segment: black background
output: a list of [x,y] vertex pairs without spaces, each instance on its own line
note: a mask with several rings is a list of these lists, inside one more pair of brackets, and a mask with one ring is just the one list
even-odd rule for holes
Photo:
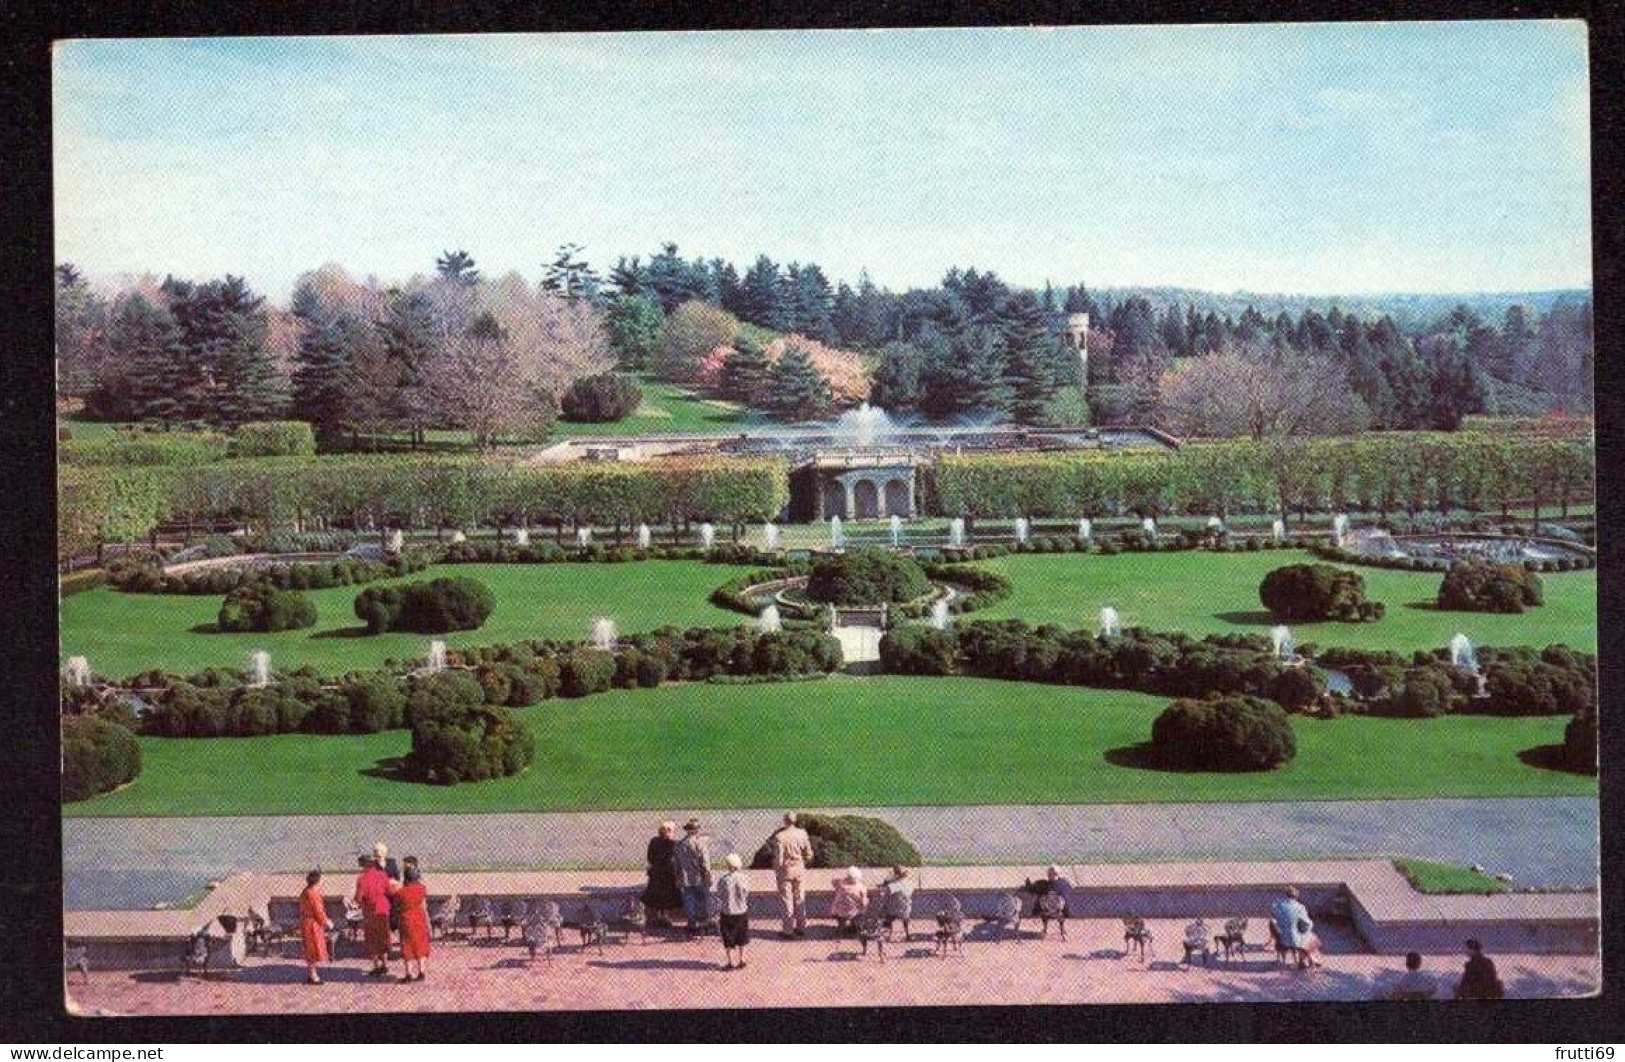
[[[122,2],[0,0],[5,65],[0,68],[0,181],[6,209],[0,223],[0,421],[0,692],[0,1043],[315,1041],[815,1041],[1359,1041],[1522,1042],[1571,1045],[1625,1040],[1620,955],[1625,954],[1621,783],[1625,726],[1618,717],[1625,674],[1613,637],[1622,622],[1620,548],[1612,529],[1621,476],[1620,256],[1625,230],[1618,199],[1625,166],[1625,80],[1620,3],[1147,2],[1079,3],[789,3],[653,2],[624,8],[486,0]],[[1456,19],[1462,18],[1580,18],[1590,21],[1597,388],[1600,656],[1603,698],[1604,995],[1597,999],[1485,1003],[1111,1006],[501,1014],[450,1016],[412,1014],[201,1018],[73,1019],[62,1008],[54,479],[53,278],[50,175],[49,42],[60,38],[651,29],[776,28]]]

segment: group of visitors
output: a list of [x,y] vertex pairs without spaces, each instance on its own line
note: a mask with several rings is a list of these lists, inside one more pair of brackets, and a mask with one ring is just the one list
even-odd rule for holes
[[[366,976],[381,978],[389,976],[388,962],[394,933],[399,935],[404,971],[398,983],[424,981],[426,960],[430,953],[430,927],[427,905],[428,892],[416,856],[406,856],[404,865],[388,855],[387,845],[376,843],[371,853],[358,856],[358,874],[351,900],[359,908],[364,949],[373,966]],[[300,922],[303,951],[308,973],[308,984],[322,985],[319,965],[330,961],[329,940],[334,928],[326,910],[320,870],[311,870],[306,878],[306,887],[300,898]]]
[[679,910],[685,918],[689,936],[697,935],[710,921],[711,897],[716,897],[716,920],[725,950],[725,970],[745,968],[744,949],[749,940],[748,907],[749,885],[740,855],[731,852],[724,857],[725,873],[713,877],[711,847],[698,818],[690,818],[683,826],[684,837],[677,841],[675,821],[663,821],[646,849],[647,885],[641,897],[649,926],[672,926]]
[[[1463,969],[1463,973],[1453,992],[1456,999],[1500,999],[1505,997],[1505,988],[1493,961],[1485,955],[1482,942],[1475,938],[1466,940],[1465,947],[1468,957]],[[1422,1001],[1434,999],[1438,990],[1438,982],[1422,970],[1422,956],[1417,951],[1407,953],[1405,961],[1406,971],[1385,994],[1385,998],[1398,1001]]]

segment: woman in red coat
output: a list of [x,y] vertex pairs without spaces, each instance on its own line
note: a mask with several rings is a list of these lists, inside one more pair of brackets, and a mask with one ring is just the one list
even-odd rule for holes
[[307,876],[307,886],[301,895],[300,904],[300,922],[304,956],[307,964],[309,983],[318,985],[323,983],[318,970],[318,964],[329,961],[327,933],[331,928],[331,922],[326,913],[323,895],[319,887],[321,876],[320,871],[312,870]]
[[[430,925],[427,908],[427,890],[421,879],[421,872],[410,859],[405,871],[405,881],[394,894],[399,904],[399,930],[406,973],[399,981],[403,983],[424,980],[425,961],[430,952]],[[417,970],[414,976],[414,962]]]

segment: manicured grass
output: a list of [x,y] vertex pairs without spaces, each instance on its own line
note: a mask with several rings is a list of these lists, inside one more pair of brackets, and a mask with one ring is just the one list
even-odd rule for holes
[[576,423],[560,420],[554,426],[554,435],[559,437],[655,434],[678,432],[716,432],[738,427],[750,421],[759,420],[737,404],[715,400],[684,386],[642,378],[638,382],[644,396],[640,408],[623,420],[609,423]]
[[1284,800],[1363,798],[1592,795],[1595,780],[1526,766],[1518,751],[1559,741],[1566,718],[1447,717],[1431,720],[1293,718],[1300,751],[1288,767],[1263,774],[1178,773],[1142,767],[1138,749],[1167,699],[1132,693],[966,679],[840,676],[821,682],[735,686],[691,684],[544,702],[521,713],[537,736],[538,760],[525,774],[510,779],[445,788],[389,780],[387,761],[409,750],[406,731],[351,737],[291,735],[244,739],[141,739],[145,768],[136,782],[118,792],[64,809],[68,815],[181,815],[384,813],[596,809]]
[[[1279,566],[1316,560],[1300,551],[1219,554],[1188,551],[1173,553],[1101,555],[1097,554],[1017,555],[983,562],[1013,580],[1012,596],[973,616],[977,618],[1022,618],[1034,623],[1055,623],[1069,628],[1094,627],[1099,609],[1110,604],[1122,614],[1124,625],[1161,630],[1183,630],[1198,636],[1211,633],[1264,632],[1276,622],[1259,602],[1258,587],[1265,574]],[[1594,652],[1597,640],[1596,571],[1543,574],[1545,604],[1518,616],[1440,611],[1433,604],[1442,575],[1356,567],[1365,580],[1368,596],[1387,605],[1386,618],[1372,623],[1325,623],[1292,625],[1298,643],[1405,651],[1440,648],[1459,630],[1477,645],[1545,645],[1559,642]]]
[[1497,879],[1467,867],[1415,858],[1398,858],[1393,861],[1395,866],[1417,891],[1427,894],[1488,894],[1508,891],[1508,886]]
[[[65,598],[61,607],[61,655],[86,655],[96,673],[116,679],[155,667],[186,674],[208,666],[245,667],[251,650],[269,650],[274,667],[314,666],[325,675],[377,665],[387,658],[406,659],[424,656],[429,637],[405,633],[367,636],[352,607],[361,586],[307,591],[319,614],[314,628],[270,634],[224,634],[214,631],[220,596],[129,594],[105,586]],[[437,566],[395,582],[422,581],[443,575],[475,577],[492,588],[498,605],[482,629],[443,636],[450,646],[499,644],[534,637],[585,638],[594,617],[609,616],[626,632],[647,631],[662,626],[728,626],[744,618],[711,605],[706,597],[713,588],[751,569],[691,561],[650,561],[624,564],[585,563]]]

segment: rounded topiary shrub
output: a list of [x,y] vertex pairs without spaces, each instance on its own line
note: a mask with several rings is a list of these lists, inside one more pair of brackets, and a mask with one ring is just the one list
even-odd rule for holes
[[399,681],[393,676],[381,671],[354,672],[344,678],[340,690],[347,707],[343,728],[358,733],[373,733],[402,726],[405,719],[407,697]]
[[925,572],[914,558],[873,547],[867,547],[836,554],[821,556],[813,563],[806,590],[807,595],[812,601],[840,605],[874,605],[912,601],[929,593],[930,584]]
[[560,666],[560,694],[570,698],[586,696],[611,689],[615,681],[617,668],[615,655],[605,650],[582,647],[573,650],[563,657]]
[[567,389],[561,399],[560,404],[564,419],[577,422],[609,422],[621,420],[635,411],[642,402],[642,393],[634,381],[625,376],[613,373],[602,373],[576,379]]
[[135,735],[124,727],[94,716],[69,716],[62,719],[62,799],[66,802],[80,801],[114,789],[135,779],[142,767],[140,748]]
[[1267,574],[1260,585],[1260,600],[1277,618],[1289,621],[1310,622],[1324,620],[1354,622],[1381,618],[1381,604],[1366,600],[1364,580],[1360,573],[1324,564],[1295,564],[1276,569]]
[[[809,834],[814,855],[808,865],[812,868],[876,867],[897,865],[919,866],[922,861],[919,851],[894,827],[879,819],[863,816],[802,814],[797,824]],[[763,843],[750,862],[753,869],[766,869],[772,866],[771,845]]]
[[356,616],[366,623],[369,635],[394,630],[421,633],[440,633],[478,628],[488,619],[495,606],[494,595],[486,585],[471,577],[437,578],[428,582],[386,587],[370,587],[357,596],[354,607]]
[[1319,697],[1321,688],[1314,675],[1307,666],[1284,668],[1270,680],[1267,689],[1268,697],[1289,711],[1299,711],[1312,705]]
[[1230,695],[1203,700],[1182,698],[1171,703],[1153,722],[1150,745],[1157,760],[1165,765],[1192,770],[1233,771],[1257,771],[1273,769],[1289,762],[1296,753],[1295,737],[1286,711],[1273,701],[1245,695]]
[[1522,613],[1526,608],[1540,606],[1544,600],[1541,579],[1521,564],[1492,563],[1474,560],[1464,560],[1456,564],[1445,576],[1438,591],[1437,604],[1440,609],[1499,613]]
[[1389,698],[1382,714],[1408,718],[1433,718],[1450,711],[1455,695],[1454,684],[1440,665],[1430,665],[1405,669],[1398,684],[1391,689]]
[[882,671],[893,674],[924,675],[949,675],[955,673],[958,639],[953,631],[912,624],[895,628],[884,635],[879,646]]
[[420,684],[408,700],[413,742],[404,763],[405,774],[414,780],[449,785],[509,776],[524,770],[535,758],[534,738],[511,708],[485,703],[482,687],[472,676],[460,673],[441,673]]
[[237,588],[226,595],[217,617],[217,628],[223,632],[272,632],[312,627],[317,619],[316,607],[304,593],[294,590],[282,590],[265,583],[252,583]]

